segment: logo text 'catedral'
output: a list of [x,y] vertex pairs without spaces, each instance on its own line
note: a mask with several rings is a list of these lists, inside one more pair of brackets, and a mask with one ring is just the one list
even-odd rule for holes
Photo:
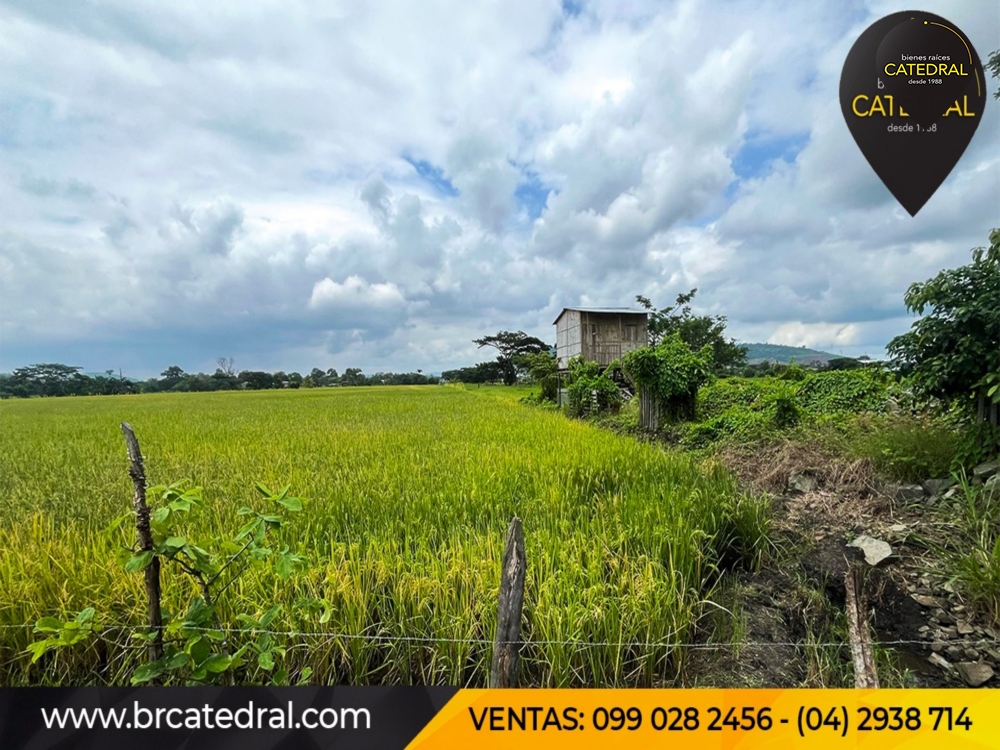
[[911,215],[915,215],[941,185],[964,152],[978,127],[986,100],[985,73],[971,42],[954,24],[938,16],[918,11],[905,11],[882,18],[865,30],[855,43],[846,59],[840,82],[841,108],[849,129],[863,155],[892,194]]

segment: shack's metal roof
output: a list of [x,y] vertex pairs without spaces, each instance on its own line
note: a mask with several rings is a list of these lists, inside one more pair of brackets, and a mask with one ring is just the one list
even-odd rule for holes
[[590,313],[619,314],[630,314],[648,316],[648,311],[644,310],[638,310],[630,308],[612,308],[608,307],[602,308],[565,307],[553,322],[553,324],[557,323],[560,318],[568,311],[574,311]]

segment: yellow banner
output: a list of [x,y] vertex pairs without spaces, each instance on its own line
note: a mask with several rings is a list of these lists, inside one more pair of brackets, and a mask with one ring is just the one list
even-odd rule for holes
[[408,748],[455,748],[463,750],[546,748],[633,748],[666,747],[677,749],[807,747],[811,750],[830,748],[894,748],[948,750],[955,748],[1000,748],[1000,692],[988,690],[711,689],[696,690],[652,689],[537,689],[491,690],[460,690],[411,743]]

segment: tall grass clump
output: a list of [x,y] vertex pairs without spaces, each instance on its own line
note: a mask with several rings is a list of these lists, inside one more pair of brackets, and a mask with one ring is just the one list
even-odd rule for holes
[[954,475],[958,483],[958,491],[955,504],[947,511],[948,542],[945,554],[946,564],[952,580],[958,582],[970,603],[994,625],[1000,624],[1000,480],[987,485],[973,485],[963,471]]
[[[723,568],[759,564],[769,523],[764,499],[741,494],[725,469],[516,403],[521,394],[495,389],[383,387],[24,400],[0,403],[0,685],[126,683],[143,656],[128,636],[144,622],[142,577],[122,570],[133,540],[126,526],[108,529],[129,507],[131,487],[118,423],[129,420],[141,441],[149,482],[168,484],[182,477],[203,488],[198,537],[222,537],[242,523],[236,512],[253,496],[254,483],[291,488],[308,502],[279,542],[310,562],[307,570],[286,582],[265,568],[247,570],[218,603],[220,621],[233,621],[241,612],[257,618],[277,603],[282,611],[271,623],[286,650],[285,668],[319,683],[481,685],[489,675],[504,531],[513,515],[523,518],[527,548],[523,680],[536,685],[654,685],[670,679]],[[56,651],[32,665],[25,649],[34,638],[30,626],[42,617],[69,618],[86,607],[95,607],[94,627],[115,637]],[[170,592],[185,591],[169,567],[164,573],[167,609],[180,606]],[[264,678],[245,671],[234,678],[246,682]]]
[[880,474],[892,479],[904,482],[919,482],[929,477],[947,477],[953,467],[960,442],[960,431],[944,420],[930,416],[902,414],[861,415],[848,419],[826,422],[812,430],[812,438],[841,454],[853,459],[867,459]]

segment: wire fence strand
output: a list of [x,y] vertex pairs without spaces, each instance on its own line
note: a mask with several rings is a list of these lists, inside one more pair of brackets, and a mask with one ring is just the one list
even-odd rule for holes
[[[571,646],[581,648],[609,647],[630,648],[682,648],[696,650],[715,650],[737,648],[795,647],[849,647],[850,643],[839,641],[806,643],[799,641],[743,641],[731,643],[681,642],[669,641],[597,641],[530,639],[524,639],[519,641],[500,641],[500,643],[515,643],[525,646]],[[440,636],[412,636],[383,634],[332,633],[328,631],[292,631],[250,628],[183,627],[187,632],[208,632],[255,635],[266,634],[274,636],[322,638],[332,641],[339,640],[356,640],[384,643],[453,644],[493,646],[498,642],[491,638],[459,638]],[[981,638],[957,638],[945,640],[927,639],[898,639],[872,642],[874,646],[884,647],[918,645],[929,647],[937,641],[948,645],[977,646],[1000,646],[1000,639]],[[94,630],[95,635],[123,630],[146,633],[151,632],[148,627],[125,623],[107,625],[100,631]],[[35,628],[33,623],[18,624],[0,624],[0,629],[5,630]]]

